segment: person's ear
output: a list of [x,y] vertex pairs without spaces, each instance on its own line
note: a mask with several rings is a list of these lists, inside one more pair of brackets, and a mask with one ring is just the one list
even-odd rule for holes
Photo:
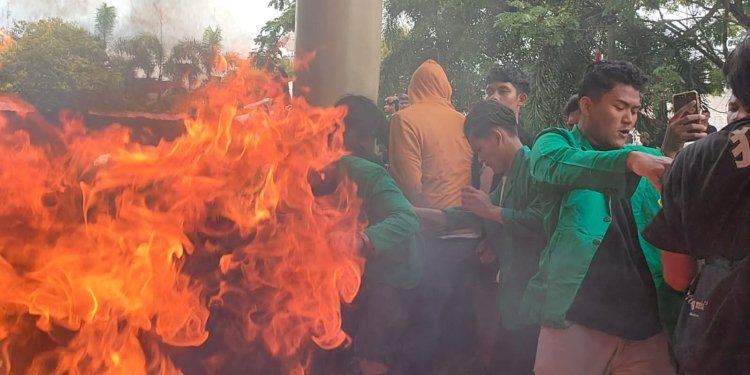
[[528,95],[525,93],[523,93],[519,95],[518,99],[519,107],[522,107],[526,105],[528,99]]
[[495,144],[500,145],[504,142],[506,135],[502,130],[502,129],[495,127],[497,128],[494,128],[491,134],[492,139]]
[[592,108],[594,103],[593,102],[591,98],[586,96],[584,96],[579,99],[579,105],[580,115],[588,117]]

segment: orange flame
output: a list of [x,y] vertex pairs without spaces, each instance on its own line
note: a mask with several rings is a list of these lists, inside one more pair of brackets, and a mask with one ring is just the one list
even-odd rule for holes
[[[290,104],[272,78],[244,65],[220,86],[212,86],[195,99],[199,104],[182,137],[152,147],[131,142],[128,129],[115,125],[96,132],[85,129],[82,119],[72,114],[62,115],[63,131],[40,125],[28,113],[0,114],[0,369],[8,374],[177,374],[189,367],[193,373],[221,373],[236,358],[271,355],[283,373],[304,374],[314,344],[329,350],[348,342],[341,328],[340,303],[350,303],[358,292],[364,261],[353,249],[335,241],[330,234],[362,229],[354,186],[345,182],[327,196],[315,198],[307,181],[308,174],[332,164],[344,154],[341,129],[342,110],[313,108],[299,98]],[[255,110],[243,124],[234,121],[237,105],[259,100],[271,93],[279,94],[270,111]],[[265,374],[267,370],[246,370],[242,373]]]

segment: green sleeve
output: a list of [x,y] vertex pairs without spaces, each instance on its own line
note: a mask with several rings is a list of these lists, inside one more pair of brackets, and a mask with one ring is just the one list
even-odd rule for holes
[[397,186],[386,170],[379,167],[373,172],[368,174],[367,178],[358,182],[360,194],[364,200],[369,219],[378,218],[378,222],[372,222],[365,232],[376,252],[380,253],[399,248],[410,239],[416,235],[419,230],[419,221],[409,202]]
[[538,199],[535,199],[530,206],[524,209],[520,210],[508,208],[502,208],[501,210],[504,221],[504,226],[511,232],[520,236],[528,237],[538,235],[541,228],[543,228],[543,213],[538,210]]
[[534,179],[541,183],[569,189],[585,189],[597,191],[609,195],[626,197],[632,194],[640,178],[627,169],[627,158],[632,150],[628,149],[605,151],[583,150],[577,147],[571,137],[559,132],[546,132],[538,138],[533,148],[531,156],[531,173]]

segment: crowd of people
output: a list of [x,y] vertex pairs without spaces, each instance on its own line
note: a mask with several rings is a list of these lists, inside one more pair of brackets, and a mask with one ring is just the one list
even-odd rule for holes
[[[728,125],[718,132],[707,124],[710,113],[695,101],[674,110],[661,145],[651,147],[632,141],[648,79],[642,70],[630,62],[599,61],[588,67],[563,112],[564,122],[532,137],[522,121],[524,106],[533,94],[533,84],[519,67],[495,65],[487,74],[484,101],[475,104],[466,116],[453,107],[450,81],[437,61],[427,60],[412,74],[407,94],[387,98],[384,112],[364,96],[347,96],[335,104],[346,108],[344,143],[351,154],[340,161],[339,169],[357,184],[368,226],[352,239],[367,261],[361,292],[346,315],[357,369],[361,374],[506,374],[569,375],[640,374],[750,374],[748,317],[750,265],[746,260],[750,233],[744,227],[743,215],[750,210],[750,137],[750,39],[745,38],[728,59],[724,73],[733,96],[728,109]],[[451,372],[442,371],[458,358],[467,359]]]

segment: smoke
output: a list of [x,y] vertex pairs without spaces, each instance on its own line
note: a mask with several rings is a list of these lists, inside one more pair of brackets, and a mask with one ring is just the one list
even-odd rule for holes
[[[117,10],[117,23],[114,33],[116,37],[129,37],[141,32],[151,32],[158,36],[163,29],[164,42],[168,49],[180,39],[190,38],[201,39],[204,28],[220,26],[224,37],[224,49],[245,52],[253,49],[253,40],[258,34],[265,22],[277,16],[278,12],[267,7],[267,0],[208,0],[200,1],[160,0],[106,0],[107,4],[115,6]],[[0,0],[0,13],[3,17],[0,24],[11,26],[14,19],[32,21],[48,17],[58,17],[74,22],[91,31],[94,30],[96,9],[101,5],[102,0],[37,0],[33,1],[15,0]]]

